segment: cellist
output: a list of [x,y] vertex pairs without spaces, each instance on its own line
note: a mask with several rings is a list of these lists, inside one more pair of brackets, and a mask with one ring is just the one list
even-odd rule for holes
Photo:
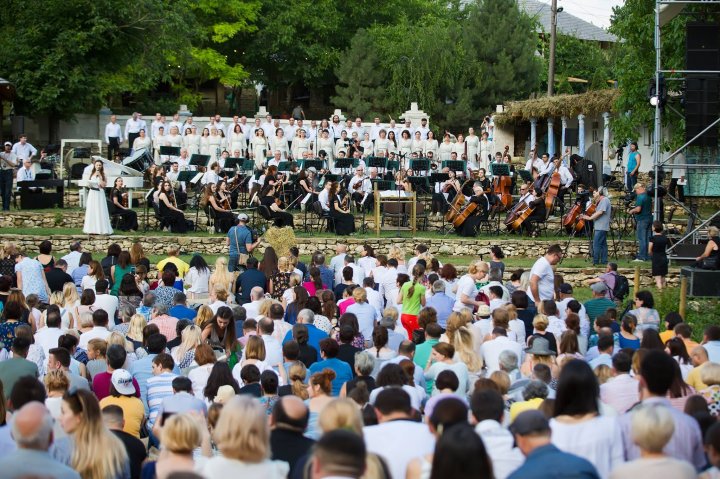
[[532,187],[531,185],[532,191],[530,197],[525,199],[525,200],[529,207],[533,209],[533,211],[523,223],[522,228],[529,236],[532,233],[536,237],[536,233],[532,232],[530,224],[532,221],[545,220],[547,216],[547,213],[545,205],[545,193],[538,187]]
[[[564,197],[568,192],[574,180],[573,176],[569,170],[562,161],[562,158],[555,157],[554,161],[555,165],[555,170],[560,174],[561,180],[561,185],[557,197],[559,200],[560,216],[563,216],[565,212],[565,204]],[[569,155],[569,148],[565,153]]]
[[483,185],[480,181],[475,181],[472,188],[473,190],[473,194],[470,198],[464,209],[468,207],[472,203],[476,204],[475,210],[460,226],[456,228],[456,232],[461,236],[468,237],[474,237],[477,233],[477,227],[483,220],[487,220],[490,208],[490,201],[484,190]]

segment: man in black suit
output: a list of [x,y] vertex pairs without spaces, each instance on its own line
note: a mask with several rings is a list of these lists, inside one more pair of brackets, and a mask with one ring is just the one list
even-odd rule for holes
[[309,409],[298,396],[284,396],[275,404],[271,417],[271,432],[270,436],[271,458],[288,462],[290,466],[289,478],[295,475],[294,468],[302,466],[304,458],[308,455],[314,443],[312,439],[308,438],[303,435],[308,424],[309,416]]
[[46,279],[51,292],[62,292],[64,284],[68,282],[73,283],[72,277],[66,272],[68,265],[66,261],[62,259],[58,259],[54,264],[54,267],[49,270],[46,274]]

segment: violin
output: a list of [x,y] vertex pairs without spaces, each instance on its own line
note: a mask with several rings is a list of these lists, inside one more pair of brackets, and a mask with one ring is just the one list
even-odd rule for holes
[[121,203],[123,207],[124,208],[128,208],[128,196],[129,196],[127,192],[122,192],[121,195]]

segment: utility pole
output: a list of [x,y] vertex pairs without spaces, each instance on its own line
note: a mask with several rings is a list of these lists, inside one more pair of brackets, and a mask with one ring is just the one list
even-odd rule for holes
[[558,11],[557,6],[557,0],[552,0],[551,7],[551,27],[550,50],[547,94],[549,96],[553,96],[554,92],[555,70],[555,61],[556,39],[557,15]]

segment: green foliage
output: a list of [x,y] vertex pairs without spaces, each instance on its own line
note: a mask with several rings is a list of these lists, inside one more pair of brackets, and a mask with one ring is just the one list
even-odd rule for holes
[[[556,82],[555,93],[582,93],[589,90],[603,89],[612,87],[606,80],[613,80],[613,48],[603,50],[597,42],[586,41],[567,35],[558,35],[556,46],[556,65],[555,74]],[[575,83],[567,81],[568,77],[581,78],[589,83]],[[545,79],[543,83],[547,84],[547,60],[543,68]]]
[[[626,114],[613,117],[611,123],[616,143],[623,143],[628,139],[637,139],[643,127],[648,126],[652,132],[654,123],[654,110],[649,104],[647,97],[648,83],[655,76],[654,13],[655,2],[651,0],[627,0],[624,5],[614,8],[609,31],[623,40],[617,46],[615,54],[616,63],[615,72],[621,93],[616,104],[616,110]],[[679,15],[662,28],[662,69],[683,69],[685,49],[685,24],[689,18],[685,15]],[[677,144],[684,131],[684,126],[677,115],[671,113],[664,115],[664,123],[676,136],[667,143]],[[685,6],[686,12],[693,9],[689,6]],[[668,148],[670,144],[665,144],[664,149]]]

